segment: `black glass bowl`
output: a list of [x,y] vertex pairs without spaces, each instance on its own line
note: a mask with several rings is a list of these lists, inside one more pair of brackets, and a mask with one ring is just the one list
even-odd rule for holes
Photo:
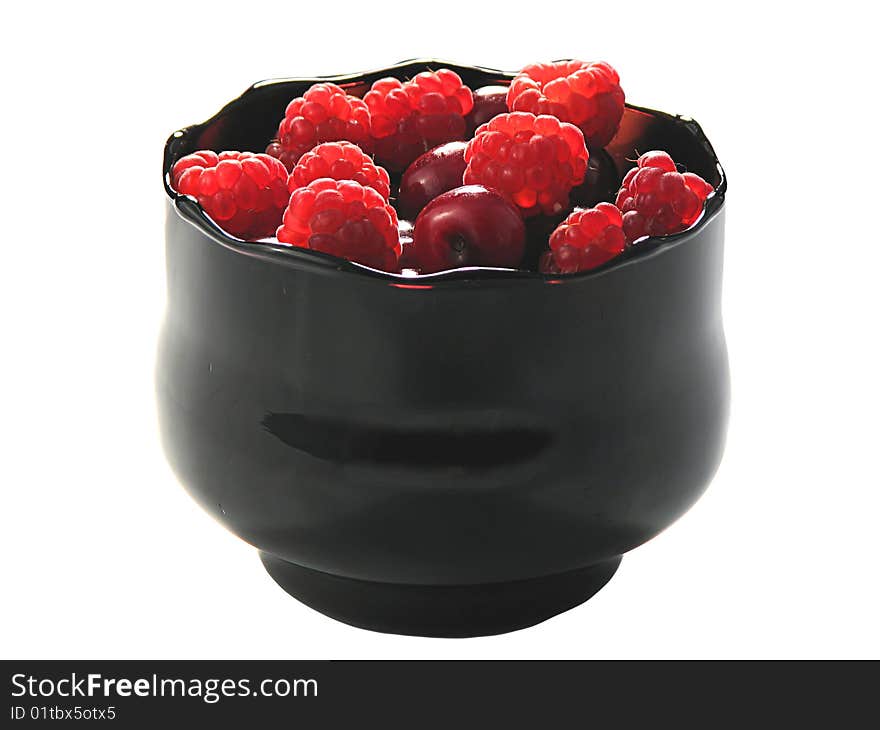
[[[472,268],[414,278],[378,272],[327,255],[278,245],[241,242],[220,231],[193,201],[170,190],[168,172],[176,159],[199,148],[261,150],[272,136],[286,104],[318,79],[259,82],[211,119],[173,134],[165,147],[167,310],[160,341],[156,377],[161,434],[168,459],[191,495],[220,522],[258,549],[268,573],[291,595],[329,616],[364,628],[405,634],[463,636],[499,633],[531,625],[587,600],[611,578],[624,554],[658,534],[693,505],[710,481],[723,453],[729,398],[728,364],[721,314],[724,178],[712,148],[695,121],[630,106],[608,153],[621,177],[640,151],[663,149],[716,187],[699,222],[685,233],[646,241],[600,269],[567,277],[523,271]],[[429,67],[452,66],[471,87],[508,82],[509,73],[415,60],[381,71],[332,79],[357,93],[385,74],[408,77]]]

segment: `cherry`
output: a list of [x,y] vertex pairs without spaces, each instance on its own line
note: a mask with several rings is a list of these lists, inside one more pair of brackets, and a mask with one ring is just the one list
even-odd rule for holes
[[506,99],[508,88],[504,86],[483,86],[473,92],[474,107],[466,117],[469,138],[473,135],[477,128],[499,114],[503,114],[509,111],[507,106]]
[[595,149],[591,148],[584,182],[571,190],[570,199],[572,206],[587,208],[595,206],[599,202],[614,202],[620,185],[620,178],[613,158],[602,148]]
[[408,167],[401,180],[398,201],[401,214],[410,218],[415,218],[424,206],[439,195],[462,185],[465,166],[464,153],[467,146],[466,142],[451,142],[435,148],[421,155]]
[[522,260],[525,248],[525,225],[518,208],[497,192],[478,185],[457,187],[433,199],[417,217],[413,234],[412,259],[421,273],[429,273],[467,266],[517,267]]

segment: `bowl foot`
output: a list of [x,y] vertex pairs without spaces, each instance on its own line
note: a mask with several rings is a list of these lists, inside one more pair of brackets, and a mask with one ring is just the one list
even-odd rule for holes
[[300,566],[261,551],[260,558],[269,574],[285,591],[304,604],[330,617],[357,627],[385,633],[439,637],[466,637],[492,635],[529,627],[585,602],[604,586],[617,570],[621,557],[617,556],[602,563],[554,575],[518,581],[457,586],[384,583],[346,578]]

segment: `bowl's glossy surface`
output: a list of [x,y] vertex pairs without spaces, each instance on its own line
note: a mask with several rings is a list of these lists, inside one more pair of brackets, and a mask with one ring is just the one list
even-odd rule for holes
[[[439,635],[490,634],[529,625],[585,600],[610,578],[622,554],[651,538],[688,509],[707,486],[722,456],[728,405],[728,369],[720,306],[723,247],[723,175],[711,147],[695,122],[629,107],[620,133],[607,150],[622,173],[639,151],[661,148],[718,188],[699,223],[687,232],[649,242],[596,271],[561,278],[520,271],[473,269],[408,279],[307,251],[235,241],[216,228],[191,199],[170,194],[167,227],[168,304],[157,363],[157,390],[163,443],[170,462],[193,497],[228,528],[260,549],[268,571],[288,591],[310,605],[350,623],[386,631]],[[288,102],[315,79],[259,83],[211,120],[173,135],[166,147],[164,174],[178,157],[200,148],[260,150]],[[343,80],[357,90],[386,74],[409,76],[437,62],[416,62]],[[452,66],[474,87],[506,80],[503,73]]]

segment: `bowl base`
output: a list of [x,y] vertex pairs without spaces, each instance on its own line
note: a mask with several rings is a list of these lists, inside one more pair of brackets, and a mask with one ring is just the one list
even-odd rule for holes
[[588,567],[548,576],[511,582],[468,585],[422,585],[374,582],[342,577],[304,567],[260,551],[261,561],[271,577],[289,594],[306,605],[332,618],[357,627],[379,632],[429,637],[468,637],[501,634],[534,625],[585,602],[603,587],[615,573],[621,561],[621,555]]

